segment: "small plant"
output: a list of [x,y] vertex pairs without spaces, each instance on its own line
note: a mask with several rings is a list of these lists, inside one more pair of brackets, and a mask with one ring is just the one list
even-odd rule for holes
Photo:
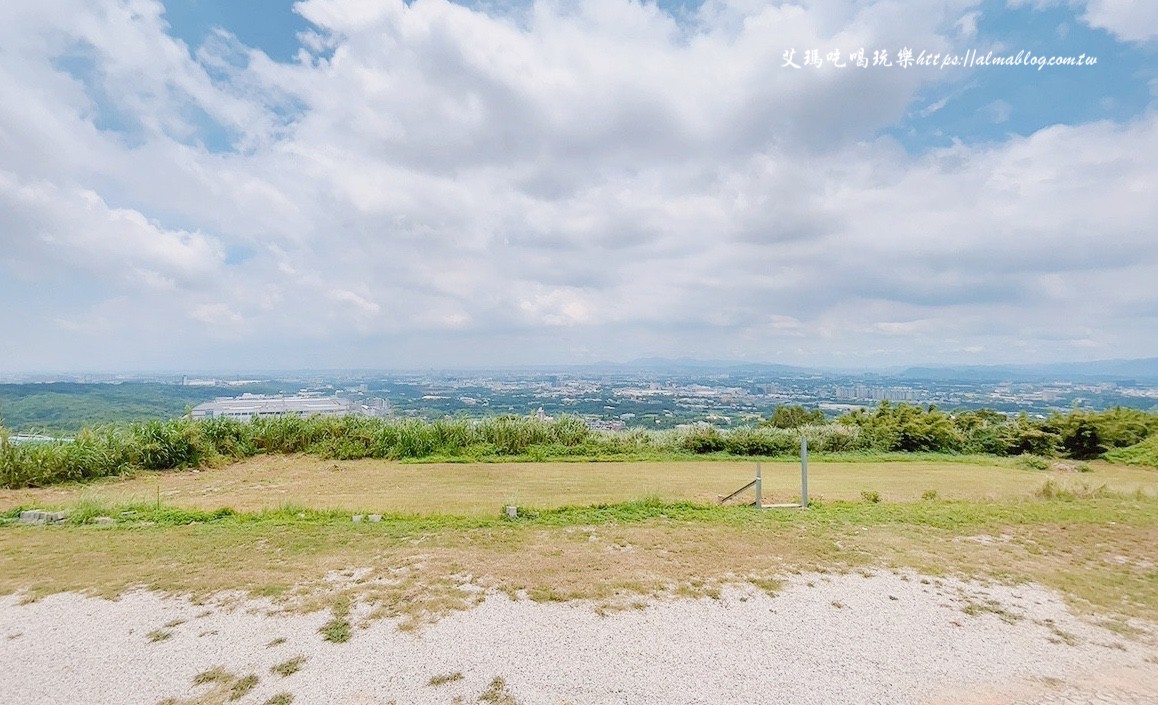
[[268,648],[272,648],[286,643],[287,639],[284,637],[279,637],[270,641],[266,646]]
[[428,682],[428,686],[435,687],[458,681],[463,680],[464,676],[462,672],[453,672],[453,673],[437,675],[431,677]]
[[784,587],[785,581],[774,578],[749,578],[747,581],[770,596],[775,596]]
[[283,692],[272,696],[263,703],[263,705],[289,705],[294,701],[294,697],[291,693]]
[[230,686],[228,697],[229,701],[235,701],[240,699],[250,692],[256,686],[259,680],[255,674],[251,674],[237,680]]
[[302,667],[307,659],[303,656],[298,656],[276,665],[271,668],[271,673],[278,675],[284,678],[289,676],[301,670]]
[[210,683],[226,683],[234,678],[230,673],[220,666],[218,666],[198,674],[193,679],[193,685],[202,685]]
[[1093,471],[1092,467],[1087,463],[1081,463],[1077,465],[1077,471],[1081,473],[1089,473]]
[[1048,461],[1038,456],[1027,454],[1023,454],[1018,459],[1018,464],[1025,469],[1036,470],[1048,470],[1050,466]]
[[164,629],[157,629],[148,633],[147,638],[154,643],[164,641],[170,639],[173,635],[171,631]]
[[866,502],[875,504],[881,502],[881,497],[879,492],[874,490],[863,490],[861,493],[862,500]]
[[517,702],[507,689],[505,681],[502,677],[496,676],[479,697],[479,701],[496,705],[518,705]]
[[922,500],[930,501],[938,499],[938,491],[935,489],[928,489],[922,493]]
[[351,637],[351,625],[348,618],[350,607],[348,599],[342,599],[332,607],[333,618],[320,629],[325,640],[334,643],[346,643]]

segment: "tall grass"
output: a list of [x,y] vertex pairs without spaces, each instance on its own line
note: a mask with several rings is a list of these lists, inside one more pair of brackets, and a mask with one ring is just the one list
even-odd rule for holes
[[[511,415],[482,418],[445,418],[434,421],[411,419],[383,419],[357,416],[304,418],[285,415],[258,418],[248,422],[226,419],[152,421],[119,428],[85,429],[73,441],[12,444],[6,431],[0,428],[0,486],[11,488],[46,485],[123,474],[137,469],[162,470],[210,465],[262,454],[307,453],[334,459],[378,458],[400,460],[429,459],[462,460],[525,459],[630,459],[705,456],[790,457],[797,455],[801,436],[806,437],[810,451],[826,454],[865,453],[888,449],[868,424],[842,422],[807,425],[792,429],[763,426],[723,431],[705,424],[674,431],[592,431],[580,417],[566,415],[549,421]],[[1153,457],[1153,438],[1128,450],[1145,463]]]
[[548,421],[509,415],[475,419],[463,418],[387,420],[357,416],[304,418],[286,415],[254,419],[251,423],[228,419],[151,421],[122,428],[85,429],[75,440],[13,445],[6,432],[0,431],[0,485],[10,488],[47,485],[123,474],[136,469],[162,470],[209,465],[264,454],[307,453],[334,459],[382,458],[399,460],[433,458],[493,459],[510,458],[619,458],[705,454],[748,456],[787,456],[796,454],[801,433],[807,437],[811,449],[822,452],[857,451],[868,447],[865,435],[855,426],[829,424],[790,430],[767,427],[723,432],[706,425],[678,431],[592,431],[581,418],[567,415]]

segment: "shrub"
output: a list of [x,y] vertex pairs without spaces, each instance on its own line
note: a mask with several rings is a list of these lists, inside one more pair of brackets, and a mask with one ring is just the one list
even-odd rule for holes
[[795,429],[809,425],[823,425],[825,420],[824,413],[818,409],[809,410],[799,405],[792,406],[776,406],[771,416],[761,424],[781,429]]
[[760,429],[739,429],[732,431],[723,437],[724,448],[727,452],[735,455],[758,456],[773,456],[793,453],[799,446],[799,440],[794,434],[777,428],[764,428]]
[[697,426],[685,433],[680,441],[680,446],[684,449],[697,454],[703,454],[721,451],[725,449],[725,441],[721,433],[714,426]]

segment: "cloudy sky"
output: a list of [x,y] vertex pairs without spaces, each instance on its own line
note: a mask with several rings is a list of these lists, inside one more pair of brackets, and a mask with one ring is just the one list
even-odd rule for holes
[[[744,0],[461,2],[430,0],[3,0],[0,20],[0,371],[463,367],[687,356],[859,368],[899,364],[1059,361],[1158,356],[1158,3],[1126,0]],[[964,57],[1097,57],[1088,65],[922,65],[921,56]]]

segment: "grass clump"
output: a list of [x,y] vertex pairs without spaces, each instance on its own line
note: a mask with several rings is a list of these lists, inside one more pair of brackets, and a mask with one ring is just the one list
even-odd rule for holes
[[510,694],[505,681],[502,677],[496,676],[479,696],[479,701],[493,705],[518,705],[518,701]]
[[263,705],[291,705],[294,700],[293,694],[286,692],[282,692],[272,696],[263,703]]
[[271,667],[271,673],[278,675],[284,678],[300,671],[307,659],[303,656],[298,656]]
[[252,691],[259,681],[257,675],[251,674],[241,678],[219,666],[218,666],[196,675],[193,679],[193,686],[211,686],[208,690],[189,699],[168,698],[162,701],[159,705],[218,705],[239,700]]
[[193,679],[193,685],[201,685],[213,683],[228,683],[236,678],[222,667],[218,666],[197,674]]
[[874,490],[865,490],[861,492],[861,499],[867,503],[876,504],[881,503],[881,496],[879,492]]
[[462,672],[457,671],[452,673],[435,675],[430,678],[428,682],[428,686],[435,687],[441,686],[450,683],[463,680],[464,676]]
[[259,678],[254,674],[250,674],[246,676],[236,680],[229,686],[228,697],[229,701],[235,701],[240,699],[249,693],[259,683]]
[[352,635],[352,627],[349,620],[350,604],[348,598],[342,598],[332,608],[332,619],[321,627],[320,631],[326,641],[337,644],[348,642]]
[[1026,454],[1021,456],[1017,459],[1020,466],[1025,469],[1042,471],[1050,469],[1050,463],[1045,459],[1036,455]]

